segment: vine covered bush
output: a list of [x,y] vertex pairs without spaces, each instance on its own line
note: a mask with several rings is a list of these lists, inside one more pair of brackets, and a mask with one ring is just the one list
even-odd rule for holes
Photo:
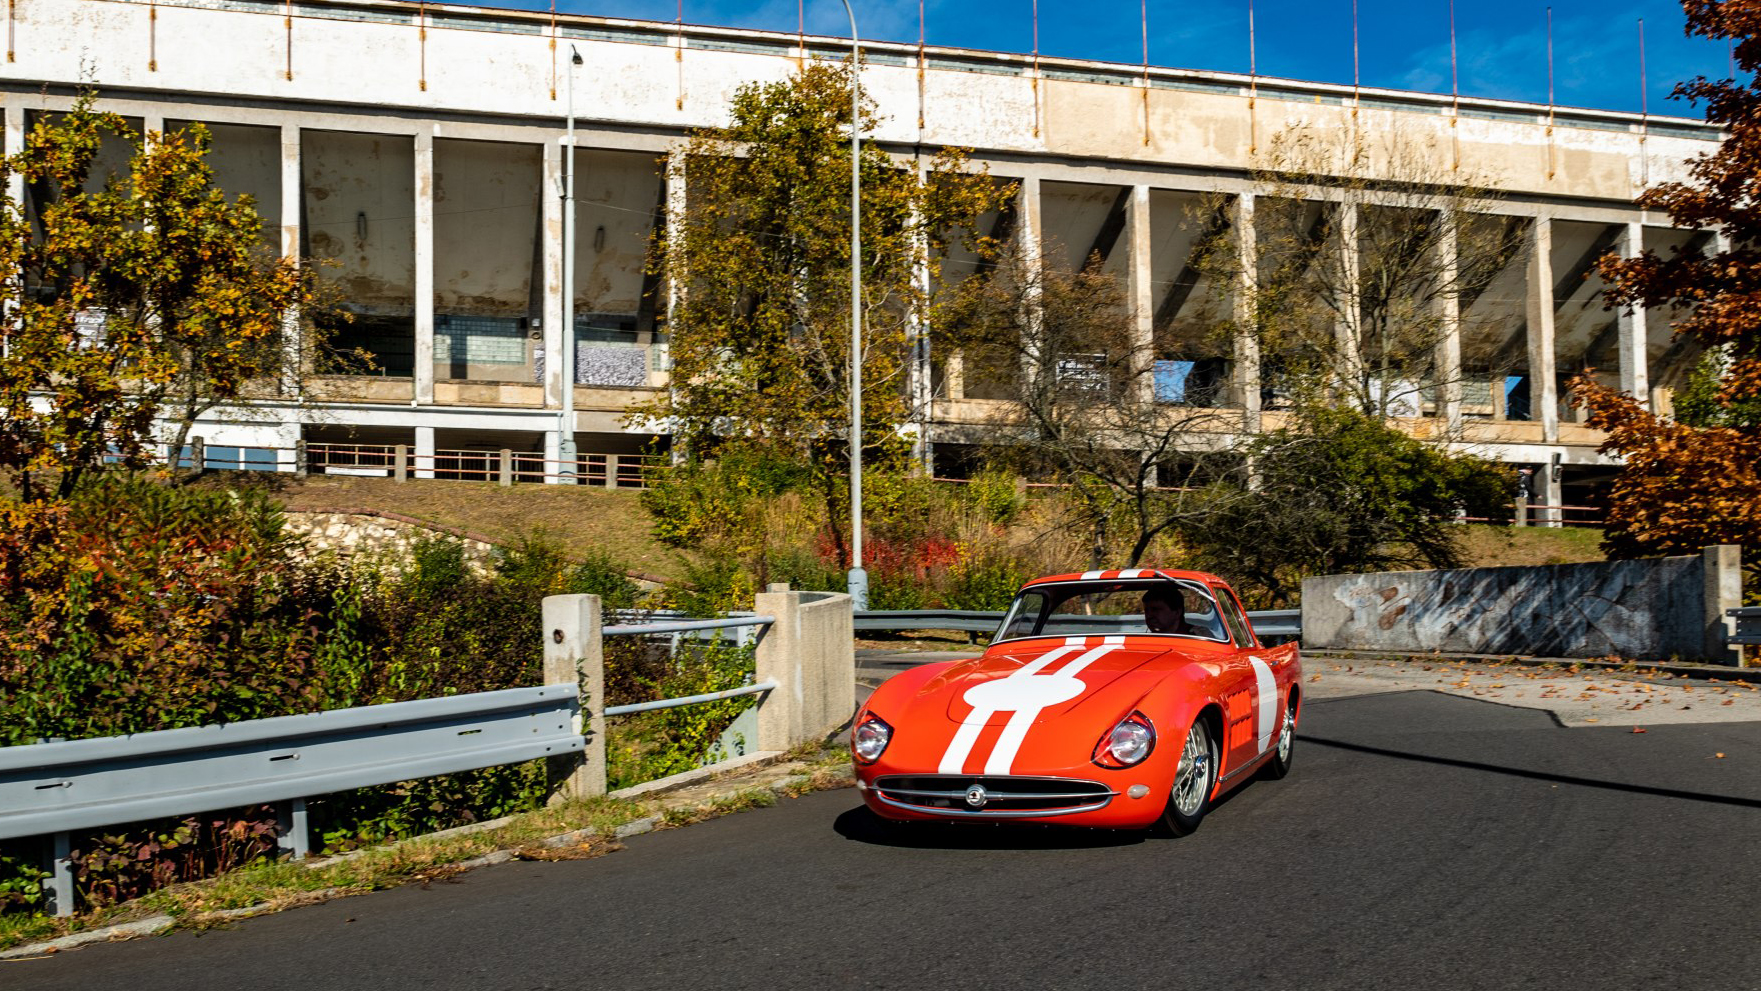
[[[609,608],[636,608],[640,591],[617,561],[601,553],[575,563],[539,534],[505,548],[487,574],[468,567],[462,544],[440,536],[416,542],[407,561],[365,561],[346,568],[325,557],[308,560],[286,530],[280,508],[260,490],[164,485],[138,476],[92,479],[67,500],[22,502],[0,495],[0,746],[133,733],[518,687],[542,681],[541,601],[549,594],[599,594]],[[123,825],[73,836],[74,866],[81,903],[95,908],[274,853],[273,814],[257,808]],[[528,762],[310,798],[315,848],[341,850],[536,808],[548,797],[543,762]],[[731,704],[655,722],[628,774],[655,777],[704,752],[741,706]],[[701,660],[646,674],[630,690],[691,693],[733,686],[751,661],[709,652]],[[0,911],[39,908],[42,903],[40,852],[31,841],[0,845]]]

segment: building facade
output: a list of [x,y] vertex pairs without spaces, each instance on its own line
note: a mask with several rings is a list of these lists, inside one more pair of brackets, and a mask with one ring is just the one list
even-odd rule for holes
[[[653,441],[652,427],[626,425],[624,410],[667,386],[666,291],[643,264],[651,233],[690,193],[664,160],[690,128],[721,123],[738,85],[786,77],[809,58],[847,58],[847,40],[385,0],[179,0],[19,0],[8,7],[8,58],[0,84],[6,152],[18,151],[35,116],[67,109],[82,81],[99,86],[101,103],[147,133],[201,121],[212,132],[219,183],[254,198],[278,250],[321,263],[355,316],[342,334],[375,357],[374,373],[318,379],[215,417],[198,432],[244,461],[287,461],[298,441],[335,452],[405,447],[416,475],[513,453],[521,476],[552,476],[565,431],[603,474],[608,456],[629,463]],[[1528,249],[1448,308],[1436,385],[1413,392],[1407,426],[1500,461],[1536,467],[1536,500],[1558,506],[1565,488],[1592,483],[1609,465],[1560,383],[1585,368],[1662,408],[1698,357],[1673,341],[1668,314],[1604,310],[1592,264],[1605,251],[1706,250],[1712,233],[1680,230],[1632,205],[1645,186],[1683,177],[1685,160],[1716,147],[1717,130],[1695,121],[1153,68],[874,42],[864,45],[863,85],[881,109],[876,141],[900,159],[924,161],[945,145],[972,149],[973,160],[1019,186],[1009,230],[1059,265],[1098,256],[1121,279],[1144,337],[1230,287],[1202,287],[1193,256],[1209,225],[1204,205],[1224,200],[1236,232],[1252,236],[1256,201],[1274,192],[1254,176],[1280,135],[1298,132],[1369,149],[1353,166],[1371,180],[1399,182],[1415,160],[1427,175],[1475,177],[1496,189],[1479,213],[1520,227]],[[1230,429],[1261,430],[1280,418],[1251,341],[1166,356],[1171,379],[1225,383],[1217,390],[1180,389],[1164,400],[1227,406]],[[958,353],[937,348],[933,326],[922,351],[926,450],[950,463],[992,417],[998,401],[972,385]],[[574,327],[563,328],[563,138],[570,101],[577,116]],[[1323,184],[1303,194],[1307,210],[1351,211],[1347,223],[1374,223],[1375,186],[1353,198]],[[565,366],[574,365],[573,410],[565,410]],[[384,471],[368,456],[355,469]]]

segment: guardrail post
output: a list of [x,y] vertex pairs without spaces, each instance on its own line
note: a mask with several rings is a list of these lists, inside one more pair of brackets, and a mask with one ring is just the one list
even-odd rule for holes
[[47,861],[44,866],[48,873],[42,882],[47,911],[56,917],[67,917],[74,914],[75,898],[75,888],[70,857],[71,853],[71,835],[65,831],[52,834],[46,847]]
[[296,861],[310,856],[310,835],[306,801],[302,798],[298,798],[276,804],[277,820],[277,844],[280,852]]
[[755,596],[755,613],[774,616],[776,620],[763,634],[756,649],[756,681],[774,680],[780,686],[766,697],[758,709],[758,750],[782,751],[819,738],[843,722],[854,712],[854,638],[850,596],[841,593],[767,592]]
[[399,483],[407,482],[408,477],[408,446],[404,444],[397,444],[394,450],[394,480]]
[[552,804],[565,799],[604,795],[607,790],[606,763],[605,689],[601,601],[597,595],[576,594],[545,597],[542,604],[544,647],[544,676],[546,684],[577,683],[580,693],[582,729],[586,746],[581,753],[548,759],[548,776]]
[[1742,606],[1742,582],[1741,547],[1736,545],[1715,545],[1702,549],[1704,655],[1717,663],[1741,666],[1743,662],[1742,648],[1727,643],[1733,631],[1727,612]]

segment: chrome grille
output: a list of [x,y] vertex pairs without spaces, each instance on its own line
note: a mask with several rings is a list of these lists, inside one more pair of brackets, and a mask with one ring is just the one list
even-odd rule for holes
[[[1098,782],[1052,777],[982,775],[891,775],[878,778],[873,787],[881,800],[891,805],[916,811],[955,816],[1013,818],[1060,815],[1095,810],[1106,806],[1117,793]],[[980,807],[973,807],[967,800],[968,793],[976,786],[985,790],[985,803]]]

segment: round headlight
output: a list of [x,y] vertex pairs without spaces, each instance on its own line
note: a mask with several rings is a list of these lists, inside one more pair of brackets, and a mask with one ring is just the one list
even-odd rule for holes
[[1096,748],[1095,762],[1106,767],[1121,768],[1136,765],[1148,757],[1155,743],[1154,729],[1148,718],[1138,712],[1133,712],[1114,727]]
[[877,716],[869,714],[857,725],[852,736],[852,749],[857,758],[866,763],[873,762],[883,753],[890,741],[891,727]]

